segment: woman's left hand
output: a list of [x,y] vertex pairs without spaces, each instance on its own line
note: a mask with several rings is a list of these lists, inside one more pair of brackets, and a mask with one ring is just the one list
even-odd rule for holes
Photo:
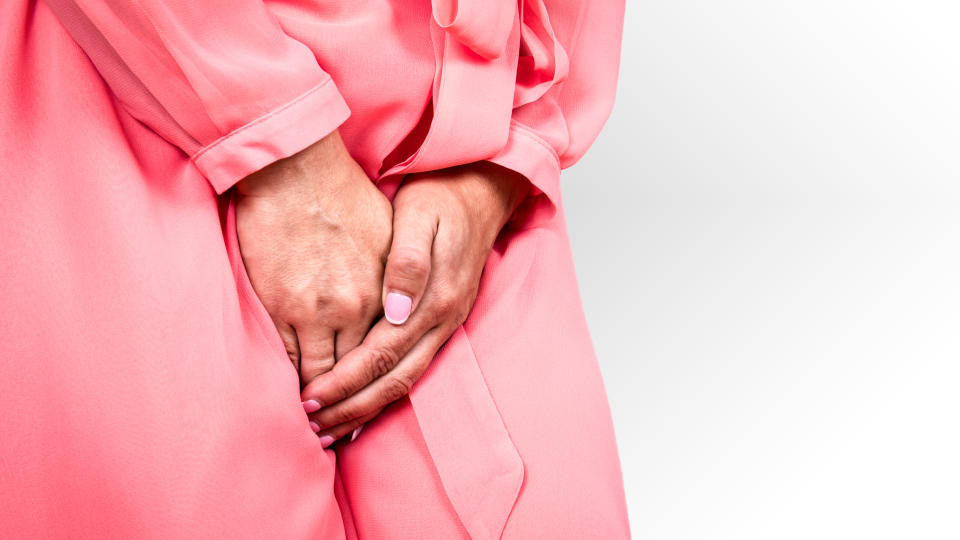
[[310,382],[302,392],[302,400],[315,400],[323,406],[309,417],[322,428],[318,433],[325,447],[349,433],[355,438],[363,424],[376,416],[384,407],[406,395],[425,370],[441,346],[464,321],[474,305],[481,274],[493,244],[501,229],[528,192],[529,181],[517,173],[486,161],[453,168],[408,176],[394,198],[393,237],[384,275],[383,302],[385,317],[374,325],[361,344],[338,361],[331,370]]

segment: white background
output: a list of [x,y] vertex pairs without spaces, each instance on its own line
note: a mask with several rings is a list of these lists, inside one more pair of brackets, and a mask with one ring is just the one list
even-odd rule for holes
[[954,1],[628,1],[618,102],[603,134],[583,161],[565,173],[564,193],[581,290],[615,418],[635,539],[960,539],[960,5]]

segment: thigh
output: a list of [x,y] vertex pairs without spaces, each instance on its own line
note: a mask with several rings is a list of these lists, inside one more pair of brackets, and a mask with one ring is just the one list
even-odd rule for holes
[[[464,326],[463,335],[456,334],[436,359],[418,389],[365,428],[363,435],[340,453],[346,495],[361,538],[527,538],[612,539],[629,537],[621,475],[608,405],[581,307],[562,213],[538,227],[509,233],[500,240],[486,267],[476,306]],[[499,422],[520,463],[516,494],[498,478],[496,465],[486,479],[462,471],[487,461],[488,453],[503,452],[500,441],[482,439],[485,433],[495,440],[498,430],[472,425],[481,416],[484,422]],[[455,402],[488,394],[495,420],[491,420],[477,403],[465,408]],[[479,380],[450,375],[443,379],[436,374],[447,368],[472,369],[472,361],[479,370]],[[498,497],[510,505],[500,515],[490,507]],[[480,393],[463,387],[451,392],[450,385],[468,384],[482,386]],[[462,442],[479,433],[470,446]],[[471,486],[457,485],[464,479],[475,483]]]

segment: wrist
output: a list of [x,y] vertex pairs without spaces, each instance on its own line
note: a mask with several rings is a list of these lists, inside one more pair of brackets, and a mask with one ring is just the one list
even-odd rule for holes
[[495,220],[498,231],[508,222],[522,202],[527,198],[531,190],[531,184],[522,174],[494,163],[486,161],[480,161],[465,166],[479,181],[478,189],[481,196],[491,202],[490,207],[499,210],[492,216]]
[[297,197],[306,202],[311,197],[322,196],[323,193],[337,190],[345,182],[356,181],[356,175],[347,173],[350,167],[356,167],[340,137],[337,129],[325,137],[297,153],[272,163],[239,181],[235,186],[239,196],[259,198]]

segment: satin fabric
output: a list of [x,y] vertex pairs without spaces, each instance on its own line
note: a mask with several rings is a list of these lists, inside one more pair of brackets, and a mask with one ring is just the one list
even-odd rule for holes
[[[0,10],[3,36],[0,151],[6,168],[0,227],[0,303],[6,316],[0,331],[0,401],[5,411],[0,449],[0,525],[8,536],[416,538],[619,538],[628,536],[619,468],[607,406],[576,289],[560,200],[559,171],[584,154],[612,108],[623,2],[465,1],[213,1],[15,0]],[[534,188],[488,260],[474,310],[408,397],[390,408],[337,456],[319,447],[299,406],[297,381],[270,320],[249,285],[239,256],[228,189],[241,177],[307,146],[338,127],[355,159],[389,196],[405,174],[486,159],[521,172]]]

